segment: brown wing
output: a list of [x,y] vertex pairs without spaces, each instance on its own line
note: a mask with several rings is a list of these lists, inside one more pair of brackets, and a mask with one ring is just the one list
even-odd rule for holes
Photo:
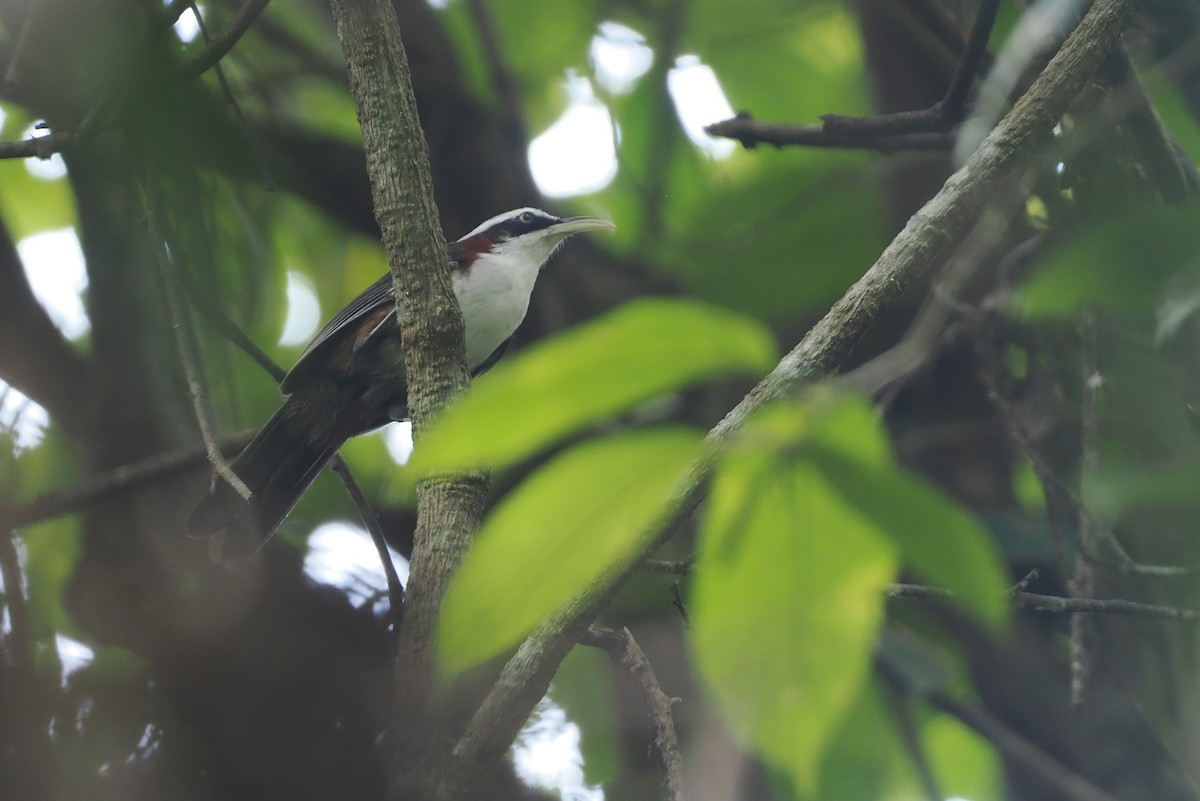
[[[391,274],[387,274],[367,288],[342,309],[319,331],[281,382],[280,389],[285,394],[290,394],[297,389],[304,377],[321,370],[321,361],[318,357],[343,341],[345,336],[357,336],[364,319],[377,316],[381,309],[391,306],[394,317],[394,299]],[[377,329],[384,320],[376,320],[371,330]]]
[[[375,334],[388,327],[395,317],[391,275],[390,272],[372,284],[335,315],[316,335],[284,378],[280,386],[282,394],[290,394],[297,389],[304,377],[322,371],[322,360],[317,357],[344,342],[346,336],[360,337],[352,346],[355,352],[368,343]],[[461,262],[469,248],[464,242],[458,241],[448,244],[448,258],[456,264]],[[385,307],[391,310],[387,313],[381,312]]]

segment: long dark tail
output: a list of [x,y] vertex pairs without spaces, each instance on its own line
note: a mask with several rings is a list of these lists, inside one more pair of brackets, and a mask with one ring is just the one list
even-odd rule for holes
[[187,536],[210,539],[210,553],[215,561],[233,561],[252,555],[270,538],[341,443],[313,443],[300,432],[294,431],[286,402],[270,419],[244,450],[231,463],[231,467],[251,491],[253,497],[248,503],[226,482],[218,476],[214,477],[213,486],[189,517],[187,524]]

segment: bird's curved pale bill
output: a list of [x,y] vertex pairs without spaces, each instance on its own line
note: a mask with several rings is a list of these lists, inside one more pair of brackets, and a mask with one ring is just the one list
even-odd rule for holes
[[615,230],[616,226],[610,221],[596,217],[579,216],[565,218],[549,227],[553,232],[564,234],[572,234],[595,230]]

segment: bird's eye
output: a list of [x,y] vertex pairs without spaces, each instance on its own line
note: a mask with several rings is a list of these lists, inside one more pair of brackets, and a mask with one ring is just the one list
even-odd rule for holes
[[524,224],[528,224],[533,222],[534,218],[532,213],[528,212],[524,212],[518,217],[518,221]]

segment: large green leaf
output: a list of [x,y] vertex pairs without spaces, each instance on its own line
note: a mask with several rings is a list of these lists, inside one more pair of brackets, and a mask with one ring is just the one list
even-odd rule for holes
[[894,542],[903,560],[926,580],[953,590],[964,605],[992,624],[1004,620],[1008,607],[1005,599],[1006,575],[996,549],[981,523],[933,486],[897,465],[891,457],[888,435],[867,399],[820,387],[808,394],[803,403],[782,403],[762,411],[742,436],[742,446],[765,445],[772,449],[791,449],[795,457],[809,463],[855,508],[874,523],[879,533]]
[[767,371],[775,362],[775,347],[769,334],[761,325],[745,317],[695,303],[671,300],[636,301],[601,319],[536,346],[485,375],[419,439],[411,464],[416,473],[443,472],[484,465],[496,469],[525,457],[576,430],[632,408],[635,404],[705,378],[736,372],[756,374]]
[[702,434],[687,429],[669,429],[621,435],[580,445],[551,460],[507,497],[484,523],[475,542],[448,588],[438,625],[438,662],[445,673],[455,674],[495,656],[509,648],[586,587],[634,557],[648,536],[686,468],[701,454]]
[[1196,253],[1200,251],[1200,206],[1193,204],[1172,209],[1155,204],[1129,208],[1083,227],[1047,254],[1040,268],[1028,282],[1016,299],[1020,308],[1030,317],[1056,317],[1070,314],[1088,306],[1097,306],[1113,313],[1143,315],[1153,311],[1156,305],[1165,299],[1168,281],[1193,265]]
[[867,675],[873,645],[883,614],[883,588],[894,576],[897,565],[893,547],[859,511],[850,506],[817,469],[802,461],[790,463],[765,450],[747,449],[723,457],[718,468],[701,537],[690,608],[693,613],[695,652],[700,673],[716,696],[734,732],[805,794],[816,788],[818,766],[826,746],[853,703]]
[[926,580],[954,591],[957,599],[987,622],[998,625],[1004,622],[1008,611],[1005,574],[998,552],[981,523],[931,484],[894,466],[883,468],[869,466],[823,448],[813,448],[810,453],[812,463],[851,505],[873,521],[879,531],[895,543],[904,561]]
[[991,744],[959,721],[947,715],[937,715],[923,727],[921,732],[926,752],[941,789],[948,797],[969,798],[973,801],[993,801],[1004,797],[1000,762]]
[[613,686],[613,668],[608,655],[599,649],[580,646],[573,649],[564,660],[556,672],[550,694],[551,698],[564,709],[569,719],[578,725],[580,732],[579,748],[583,761],[582,767],[586,785],[596,786],[617,778],[621,768],[622,753],[617,715],[618,698]]

